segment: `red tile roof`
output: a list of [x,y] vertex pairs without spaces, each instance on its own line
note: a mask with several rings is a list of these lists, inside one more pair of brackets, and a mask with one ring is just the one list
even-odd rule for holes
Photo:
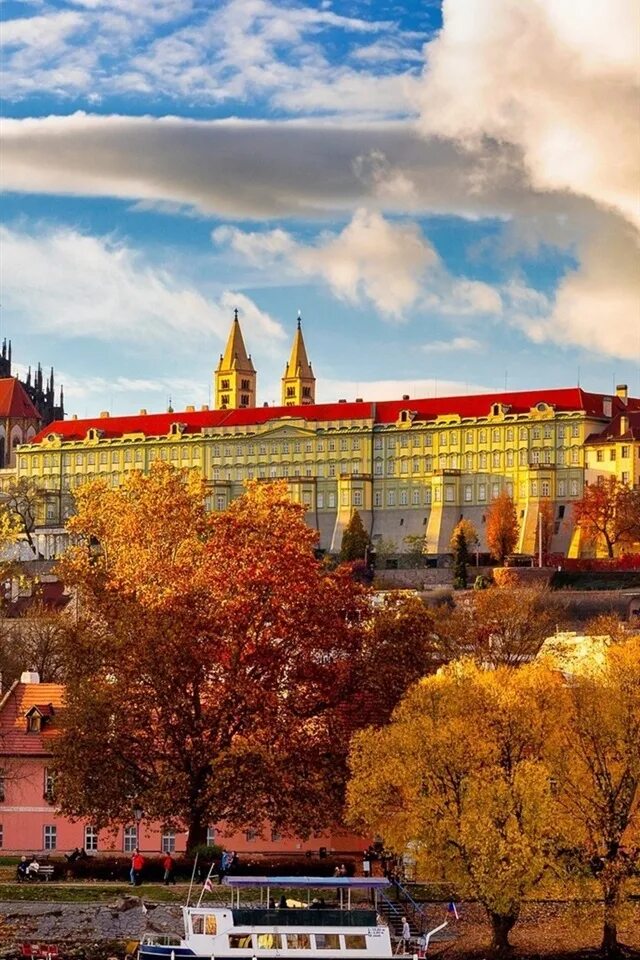
[[[0,755],[23,756],[32,756],[51,755],[51,739],[56,736],[56,716],[64,705],[65,686],[61,684],[47,683],[28,683],[16,682],[7,692],[0,702]],[[26,715],[34,706],[52,718],[44,724],[41,732],[27,732],[27,724]]]
[[[330,403],[291,407],[263,407],[228,410],[186,411],[114,417],[102,417],[80,420],[57,421],[44,428],[33,440],[39,442],[54,432],[66,440],[83,440],[90,428],[97,428],[106,439],[118,438],[127,433],[140,433],[147,437],[168,435],[172,423],[184,423],[184,434],[198,434],[205,428],[248,427],[294,418],[312,422],[358,420],[370,420],[378,424],[391,424],[397,421],[402,410],[415,411],[418,420],[433,420],[440,416],[453,415],[472,418],[490,415],[491,404],[498,403],[508,407],[510,413],[525,413],[538,403],[544,401],[560,411],[582,411],[591,416],[604,417],[603,402],[607,395],[591,393],[576,388],[544,389],[453,397],[367,402]],[[622,402],[615,395],[612,399],[614,412],[622,408]],[[629,399],[629,407],[640,407],[640,400]]]
[[19,380],[13,377],[0,379],[0,417],[26,418],[40,420],[40,415]]

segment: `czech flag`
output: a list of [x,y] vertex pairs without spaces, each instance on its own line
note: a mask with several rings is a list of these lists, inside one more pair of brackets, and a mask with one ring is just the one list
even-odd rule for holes
[[212,892],[213,888],[212,882],[211,881],[209,877],[208,876],[204,883],[203,889],[208,892]]

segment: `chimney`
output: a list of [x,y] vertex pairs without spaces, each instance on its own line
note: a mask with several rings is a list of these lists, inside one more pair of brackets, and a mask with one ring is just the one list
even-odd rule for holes
[[142,416],[146,416],[147,414],[147,409],[143,408],[142,407],[139,411],[139,415]]
[[77,414],[73,414],[71,417],[71,420],[77,421],[78,420],[78,416]]
[[603,416],[611,420],[612,414],[612,397],[603,397]]
[[20,681],[23,684],[40,684],[40,679],[38,671],[25,671],[21,674]]
[[187,405],[186,408],[186,412],[195,412],[195,406],[191,405]]
[[100,414],[100,418],[108,418],[111,416],[110,415],[109,411],[101,411]]
[[209,405],[205,404],[200,407],[201,411],[208,411],[209,409]]
[[357,403],[361,403],[363,402],[363,398],[356,398],[355,401]]
[[626,434],[629,430],[629,419],[628,415],[624,414],[620,418],[620,435],[622,436]]
[[402,396],[402,400],[405,401],[409,400],[411,395],[405,394]]
[[346,404],[347,402],[347,400],[345,399],[339,399],[338,402],[340,404]]
[[626,406],[628,397],[628,388],[627,384],[618,384],[616,387],[616,395]]

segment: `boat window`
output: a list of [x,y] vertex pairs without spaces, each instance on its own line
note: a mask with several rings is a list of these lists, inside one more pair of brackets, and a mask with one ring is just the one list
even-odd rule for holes
[[229,947],[234,949],[251,948],[252,946],[252,935],[249,933],[241,933],[237,934],[229,934]]
[[328,949],[339,950],[340,948],[339,935],[335,934],[315,934],[315,945],[318,950]]
[[263,933],[257,935],[257,945],[258,949],[280,949],[279,934],[267,933]]
[[303,933],[288,933],[286,936],[286,944],[288,949],[310,949],[311,945],[310,940],[310,935]]
[[217,935],[217,917],[213,914],[206,914],[205,917],[205,933],[208,935]]
[[192,928],[193,934],[202,934],[204,931],[204,919],[203,915],[192,915],[191,920],[192,924]]
[[348,950],[352,949],[355,950],[366,950],[366,939],[365,935],[359,934],[345,934],[345,948]]

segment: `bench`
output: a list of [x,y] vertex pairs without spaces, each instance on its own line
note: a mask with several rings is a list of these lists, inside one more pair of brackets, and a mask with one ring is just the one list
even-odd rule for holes
[[37,876],[43,879],[47,882],[52,879],[55,869],[54,865],[50,864],[41,864],[39,868]]

